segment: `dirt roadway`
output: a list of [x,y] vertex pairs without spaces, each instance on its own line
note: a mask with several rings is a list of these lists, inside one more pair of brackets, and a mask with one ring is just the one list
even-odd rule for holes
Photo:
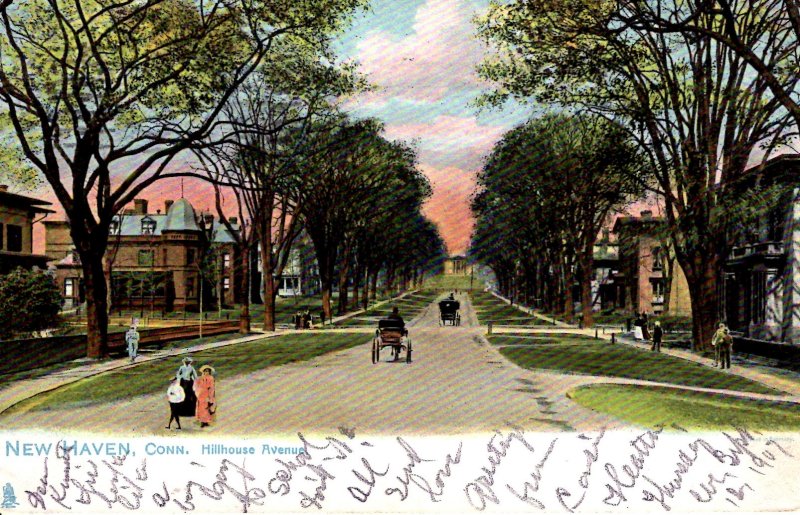
[[219,408],[216,421],[211,427],[200,429],[194,420],[183,420],[183,432],[165,430],[169,409],[163,394],[136,397],[109,404],[87,406],[80,409],[36,411],[5,416],[2,425],[9,429],[37,430],[45,428],[63,433],[86,432],[127,436],[216,434],[220,436],[260,435],[330,434],[342,426],[370,434],[445,434],[489,432],[512,425],[536,431],[582,430],[623,427],[617,420],[580,407],[565,397],[566,392],[577,385],[587,383],[587,377],[526,371],[507,361],[481,337],[485,329],[478,326],[468,298],[460,295],[462,320],[461,327],[438,326],[438,308],[434,303],[408,325],[413,345],[413,363],[387,362],[389,348],[383,350],[379,364],[371,363],[371,337],[367,334],[354,334],[354,338],[364,338],[364,345],[319,357],[306,362],[265,369],[253,374],[228,378],[223,370],[218,371],[217,398]]

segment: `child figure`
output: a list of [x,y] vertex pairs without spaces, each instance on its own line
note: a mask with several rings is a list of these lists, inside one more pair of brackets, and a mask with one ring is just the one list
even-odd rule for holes
[[177,429],[181,429],[179,414],[180,415],[181,404],[185,399],[185,391],[176,377],[172,377],[170,383],[167,393],[167,395],[170,406],[170,417],[168,425],[165,429],[171,429],[172,422],[174,419],[177,425]]

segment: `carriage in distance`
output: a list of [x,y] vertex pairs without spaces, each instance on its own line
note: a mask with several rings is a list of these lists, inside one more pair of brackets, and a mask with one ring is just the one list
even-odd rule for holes
[[460,315],[459,313],[460,303],[454,299],[452,293],[449,298],[439,302],[440,318],[440,325],[447,325],[460,326]]

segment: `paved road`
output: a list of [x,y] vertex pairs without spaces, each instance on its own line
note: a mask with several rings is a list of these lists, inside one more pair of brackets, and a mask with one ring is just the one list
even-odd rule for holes
[[[570,389],[586,382],[586,377],[526,371],[510,363],[482,338],[486,328],[479,327],[468,298],[460,295],[462,320],[461,327],[438,326],[438,309],[434,303],[408,325],[414,348],[412,363],[388,362],[388,348],[382,355],[380,364],[371,363],[371,342],[369,334],[354,334],[353,338],[364,338],[364,344],[305,362],[270,368],[245,376],[225,377],[224,370],[218,371],[218,411],[216,423],[211,427],[200,430],[193,421],[184,421],[182,433],[232,435],[319,433],[329,434],[342,426],[373,434],[460,434],[506,428],[511,424],[537,431],[582,430],[605,426],[618,428],[619,422],[573,404],[564,394]],[[63,431],[111,433],[118,435],[170,434],[164,427],[168,418],[168,407],[164,394],[122,399],[115,404],[91,405],[78,409],[35,411],[0,418],[4,426],[11,428],[48,428]]]
[[[462,326],[438,326],[438,307],[433,303],[408,324],[414,350],[412,363],[388,362],[389,352],[385,349],[378,364],[371,363],[371,333],[352,333],[364,344],[304,362],[269,368],[247,375],[226,378],[224,370],[218,370],[217,398],[219,407],[215,425],[201,430],[193,420],[184,420],[181,434],[258,435],[332,434],[344,427],[372,434],[458,434],[491,432],[512,425],[534,431],[589,430],[622,428],[625,424],[611,417],[580,407],[565,395],[577,386],[595,383],[647,383],[642,381],[525,370],[506,360],[484,337],[467,295],[460,295]],[[165,429],[169,408],[163,393],[122,399],[114,403],[67,409],[54,409],[0,415],[0,428],[33,430],[45,428],[63,433],[88,432],[133,436],[177,434]],[[783,399],[800,403],[800,384],[747,366],[735,366],[733,372],[791,393]],[[28,386],[42,392],[44,383],[60,383],[56,375],[0,389],[0,409]],[[67,374],[88,375],[84,368],[102,370],[121,364],[104,361],[72,369]],[[699,356],[671,348],[665,352],[690,360],[702,360]],[[765,395],[725,392],[755,398],[773,398]]]

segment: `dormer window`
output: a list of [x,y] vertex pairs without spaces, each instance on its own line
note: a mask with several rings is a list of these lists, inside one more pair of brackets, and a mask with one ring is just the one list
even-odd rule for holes
[[119,218],[117,217],[113,217],[111,221],[109,227],[109,233],[112,235],[117,235],[119,232],[120,227]]
[[147,216],[142,219],[141,224],[141,231],[143,235],[152,235],[155,233],[156,225],[156,221]]

